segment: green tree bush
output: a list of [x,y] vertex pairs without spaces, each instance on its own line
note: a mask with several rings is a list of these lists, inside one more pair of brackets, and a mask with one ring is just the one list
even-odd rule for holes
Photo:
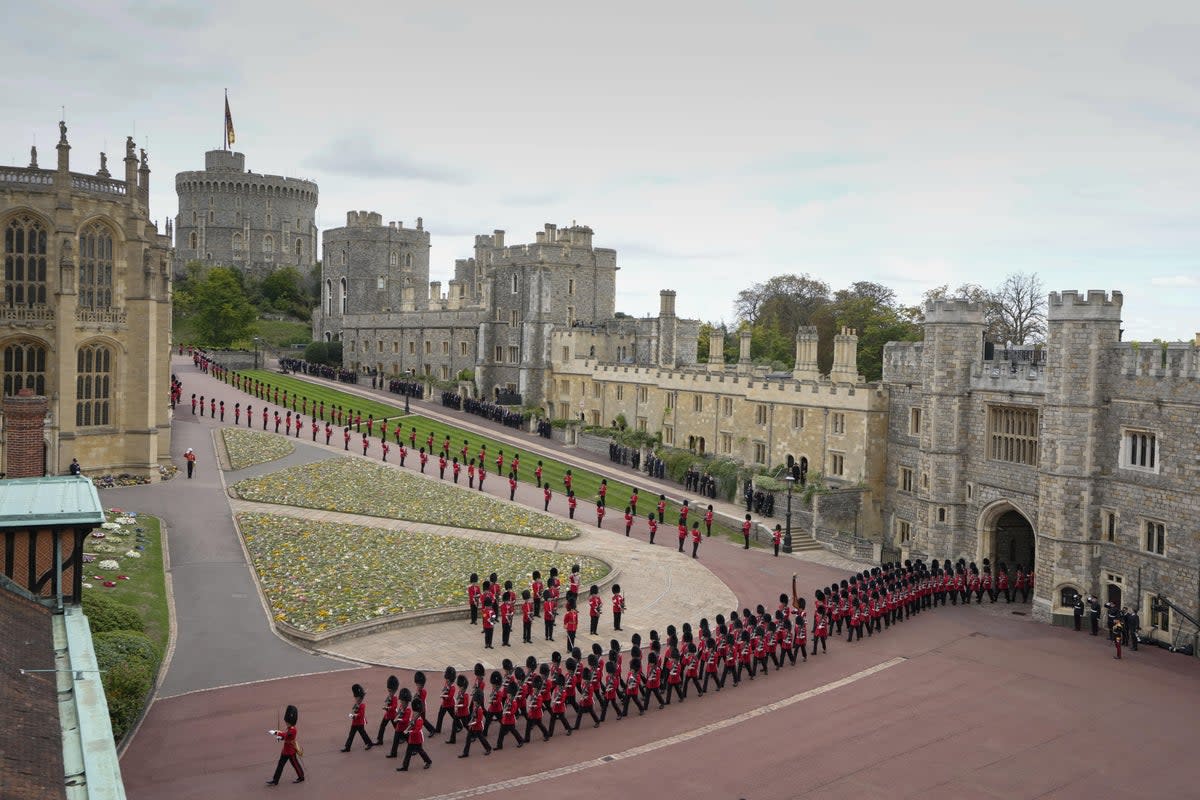
[[83,610],[88,619],[93,636],[112,631],[126,631],[143,632],[144,623],[140,615],[132,608],[103,595],[86,593],[83,602]]

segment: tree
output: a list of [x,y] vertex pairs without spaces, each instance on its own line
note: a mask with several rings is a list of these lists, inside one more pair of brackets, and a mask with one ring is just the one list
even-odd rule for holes
[[193,326],[199,344],[221,348],[230,346],[234,340],[247,338],[252,334],[257,313],[247,298],[245,290],[234,271],[223,267],[213,267],[202,279],[189,281],[187,307],[194,313]]
[[308,363],[324,364],[328,357],[328,347],[326,342],[322,341],[313,341],[306,346],[303,357]]
[[[945,284],[925,292],[924,301],[952,298],[978,303],[983,306],[987,340],[1002,344],[1024,345],[1044,341],[1045,331],[1046,294],[1040,279],[1035,273],[1012,273],[994,290],[985,289],[977,284],[965,283],[953,291]],[[923,322],[923,305],[918,315]]]
[[1009,274],[993,294],[994,308],[999,334],[997,341],[1020,345],[1044,342],[1046,330],[1046,294],[1039,276],[1035,273],[1017,273]]

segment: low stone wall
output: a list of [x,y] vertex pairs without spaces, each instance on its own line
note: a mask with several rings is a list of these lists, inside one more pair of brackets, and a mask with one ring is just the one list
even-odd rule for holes
[[852,533],[818,527],[814,532],[815,539],[830,550],[852,560],[876,564],[880,563],[881,551],[880,545],[869,540],[857,537]]
[[[231,350],[210,350],[206,353],[215,362],[232,371],[240,371],[254,369],[256,355],[254,351]],[[266,366],[267,354],[261,348],[258,353],[258,365],[261,369]]]
[[576,447],[606,457],[609,455],[609,448],[612,442],[609,438],[597,436],[589,433],[580,432],[577,437],[576,442]]

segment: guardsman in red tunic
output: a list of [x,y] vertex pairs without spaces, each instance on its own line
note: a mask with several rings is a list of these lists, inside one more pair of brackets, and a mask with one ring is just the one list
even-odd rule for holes
[[657,530],[658,522],[653,512],[648,515],[649,544],[653,544]]
[[447,468],[447,460],[444,454],[440,454],[438,459],[439,475],[439,479],[444,480],[446,468]]
[[496,470],[497,474],[503,474],[504,465],[505,461],[503,450],[499,450],[496,460]]
[[484,482],[487,474],[482,461],[481,461],[479,466],[478,473],[478,488],[481,493],[484,489]]
[[476,470],[475,465],[475,461],[473,458],[468,465],[467,471],[469,488],[474,489],[474,483]]
[[247,427],[252,429],[253,421],[253,412],[251,404],[247,404],[246,410],[247,418]]
[[483,692],[477,689],[472,693],[468,710],[467,735],[463,751],[459,758],[468,758],[472,741],[479,741],[485,749],[485,755],[491,755],[492,748],[486,738],[485,731],[485,704]]
[[518,749],[524,745],[522,737],[516,730],[516,723],[518,708],[520,701],[518,684],[511,679],[506,685],[504,691],[504,697],[500,714],[500,730],[495,750],[503,749],[503,742],[506,735],[511,734],[516,741]]
[[535,615],[534,604],[531,599],[531,591],[527,589],[522,591],[522,600],[521,609],[523,620],[523,643],[532,643],[531,633],[532,627],[532,622]]
[[199,403],[200,409],[200,414],[203,418],[205,416],[205,412],[206,404],[204,395],[201,395]]
[[574,518],[577,502],[573,491],[568,490],[567,502],[570,520]]
[[[426,465],[429,457],[424,447],[419,450],[420,473],[424,474]],[[482,477],[481,479],[481,485],[482,483]]]
[[502,636],[502,646],[507,647],[511,646],[510,641],[513,621],[515,614],[515,606],[512,592],[506,591],[500,604],[499,608]]
[[612,593],[612,611],[615,631],[621,631],[621,619],[626,607],[625,599],[621,591],[619,584],[613,584],[611,589]]
[[426,448],[428,452],[432,454],[434,450],[434,435],[432,431],[428,435],[426,441]]
[[997,578],[997,589],[1004,594],[1007,603],[1012,603],[1012,593],[1008,573],[1005,565],[1000,563]]
[[235,426],[240,426],[241,408],[240,402],[236,402],[234,407],[235,421]]
[[382,707],[383,713],[375,743],[376,746],[382,746],[385,732],[388,724],[394,722],[398,713],[398,701],[397,693],[399,686],[399,680],[394,674],[387,678],[387,695],[384,706]]
[[548,511],[548,507],[552,496],[551,490],[548,484],[543,488],[544,506],[544,511]]
[[598,624],[603,605],[603,600],[599,594],[599,590],[597,585],[590,586],[588,601],[589,605],[590,629],[590,634],[595,637],[598,633]]
[[749,549],[750,532],[752,527],[751,516],[750,514],[746,514],[745,519],[742,524],[742,531],[744,539],[744,549]]
[[440,734],[445,717],[450,715],[452,722],[455,703],[456,681],[457,671],[453,666],[447,666],[444,671],[444,681],[440,699],[440,704],[436,723],[433,729],[434,734]]
[[711,531],[714,514],[713,507],[710,503],[704,515],[704,521],[706,529],[706,536],[711,536]]
[[[268,410],[265,405],[262,412],[262,418],[263,430],[266,431],[268,424]],[[276,411],[276,418],[278,418],[278,414]]]
[[210,417],[216,417],[216,399],[212,398],[209,403],[210,411]]
[[432,761],[424,749],[425,704],[420,698],[412,700],[412,717],[405,731],[407,735],[407,747],[403,764],[397,771],[407,771],[412,755],[419,755],[424,763],[424,768],[428,769],[431,765]]
[[450,736],[446,743],[455,745],[458,730],[467,728],[469,720],[471,700],[469,685],[469,679],[465,673],[457,675],[456,682],[457,689],[453,714],[453,723]]
[[219,419],[222,423],[224,421],[225,405],[222,399],[219,404]]
[[631,506],[627,506],[625,510],[624,516],[626,536],[629,537],[633,522],[633,515]]
[[564,490],[570,493],[572,488],[572,471],[568,468],[565,473],[563,478]]
[[515,473],[510,473],[508,479],[508,483],[510,491],[510,501],[515,501],[515,493],[517,486],[517,481]]
[[285,709],[284,720],[287,726],[284,730],[272,730],[267,732],[282,743],[281,753],[272,779],[267,782],[268,785],[277,785],[281,776],[285,765],[290,763],[295,771],[297,776],[293,782],[297,783],[305,781],[304,771],[299,759],[299,748],[297,742],[297,733],[298,711],[295,706],[290,705]]
[[706,641],[704,657],[704,673],[703,692],[707,692],[710,679],[717,684],[717,692],[723,688],[723,679],[719,672],[719,666],[724,646],[718,644],[715,639],[710,638]]
[[401,443],[398,448],[399,465],[403,467],[405,464],[405,460],[407,456],[408,452],[407,448]]
[[454,457],[451,466],[453,482],[457,485],[461,469],[461,465],[457,457]]
[[311,421],[310,428],[311,426],[312,440],[315,443],[320,427],[318,422],[315,416]]
[[693,523],[693,526],[691,531],[692,541],[692,556],[695,560],[698,556],[698,550],[702,537],[698,521]]
[[493,649],[494,628],[496,613],[494,603],[485,600],[482,609],[482,627],[485,643],[485,649]]
[[388,426],[387,419],[385,418],[380,421],[381,436],[381,440],[386,441],[388,432]]
[[601,483],[598,490],[599,502],[600,505],[606,505],[607,483],[607,478],[601,480]]
[[573,651],[575,647],[575,641],[578,624],[578,612],[576,608],[576,604],[574,600],[568,600],[567,609],[564,615],[563,626],[566,633],[566,644],[567,652]]
[[782,541],[782,530],[780,525],[777,523],[772,533],[772,538],[774,554],[775,558],[779,556],[780,549]]
[[478,573],[471,573],[468,586],[466,591],[470,612],[470,624],[473,625],[477,624],[481,601],[481,593],[479,585]]
[[366,457],[369,447],[370,441],[365,433],[364,433],[362,437],[362,454]]
[[551,592],[547,589],[542,591],[542,614],[544,625],[545,641],[554,641],[553,635],[555,622],[557,614],[557,608],[551,597]]
[[282,420],[281,416],[278,410],[276,410],[273,415],[274,427],[274,432],[278,435],[279,430]]
[[604,664],[605,679],[603,683],[603,691],[600,721],[602,722],[606,719],[609,708],[613,709],[619,720],[623,715],[617,705],[616,706],[621,679],[617,663],[610,658]]
[[682,553],[684,544],[687,536],[687,529],[685,517],[680,516],[677,528],[678,538],[678,552]]
[[539,460],[535,469],[535,476],[538,488],[541,488],[542,484],[542,480],[543,468],[542,462]]
[[662,678],[662,666],[659,662],[658,653],[651,651],[647,656],[647,669],[643,689],[643,697],[644,705],[648,708],[651,695],[657,700],[659,709],[664,709],[666,702],[661,692]]
[[351,720],[351,725],[345,745],[341,752],[350,752],[355,735],[361,736],[368,751],[374,745],[365,730],[366,722],[365,689],[357,683],[352,686],[352,691],[355,701],[348,716]]
[[573,564],[569,576],[569,580],[567,592],[568,599],[577,600],[581,587],[581,573],[579,564]]
[[577,717],[573,730],[578,730],[584,714],[588,714],[592,718],[594,728],[599,727],[600,718],[595,711],[596,692],[600,689],[598,676],[594,676],[591,668],[584,666],[579,673],[579,682],[577,688]]
[[542,592],[545,587],[542,580],[540,571],[534,570],[531,576],[530,589],[532,594],[533,608],[534,616],[540,616],[541,612]]
[[605,513],[605,506],[601,503],[597,503],[596,507],[597,523],[597,528],[602,527],[603,520]]
[[641,699],[641,691],[642,678],[640,670],[640,659],[631,657],[629,664],[629,669],[625,679],[624,695],[621,716],[627,716],[630,702],[634,703],[638,710],[639,716],[643,715],[646,709],[645,705]]
[[442,447],[442,453],[448,460],[450,457],[450,439],[448,433],[443,440]]
[[560,672],[553,675],[553,690],[551,694],[550,707],[551,716],[548,737],[553,737],[556,723],[561,721],[567,736],[571,736],[572,728],[565,716],[568,692],[566,676]]
[[367,423],[367,431],[368,435],[373,435],[374,422],[373,415],[369,413]]
[[196,412],[197,398],[196,393],[192,393],[191,399],[192,407],[192,413],[194,416]]
[[663,524],[664,520],[666,505],[666,499],[664,494],[660,494],[659,500],[657,504],[657,515],[659,524]]
[[629,500],[629,506],[632,513],[636,516],[637,512],[638,490],[635,486],[631,492]]

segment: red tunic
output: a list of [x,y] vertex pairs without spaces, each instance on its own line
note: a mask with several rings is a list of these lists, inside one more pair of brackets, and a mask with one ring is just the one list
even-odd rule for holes
[[593,595],[589,598],[589,613],[591,617],[599,617],[602,610],[603,600],[599,594]]

